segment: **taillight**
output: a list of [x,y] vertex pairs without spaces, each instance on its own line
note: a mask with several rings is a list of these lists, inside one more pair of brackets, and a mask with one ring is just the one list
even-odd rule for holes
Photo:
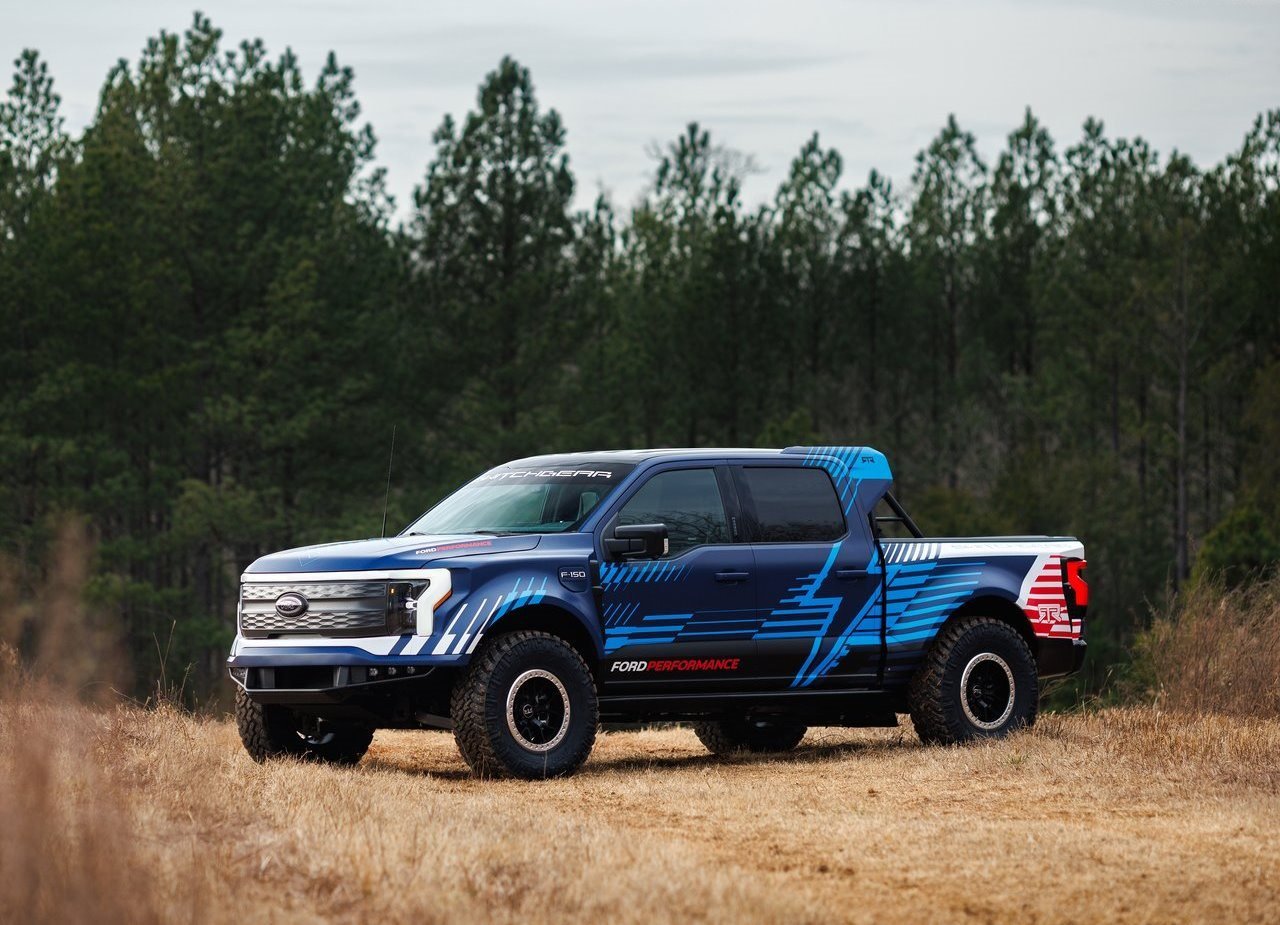
[[1063,576],[1064,592],[1068,607],[1068,612],[1072,619],[1083,619],[1087,610],[1089,589],[1084,574],[1088,563],[1082,559],[1068,559],[1065,563]]

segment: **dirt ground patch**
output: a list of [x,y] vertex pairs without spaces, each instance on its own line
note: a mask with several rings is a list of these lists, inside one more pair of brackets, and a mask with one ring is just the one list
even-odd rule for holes
[[[0,801],[4,869],[26,871],[27,885],[0,887],[4,906],[27,909],[36,921],[75,915],[63,897],[73,884],[98,922],[118,912],[130,921],[410,922],[713,921],[860,922],[1275,922],[1280,900],[1280,723],[1216,717],[1182,718],[1141,708],[1046,718],[1033,730],[994,744],[955,748],[922,748],[908,728],[896,730],[814,730],[793,755],[735,760],[713,759],[684,728],[603,734],[583,771],[571,779],[537,783],[473,780],[446,733],[381,732],[358,768],[338,769],[283,761],[258,767],[242,752],[232,725],[170,712],[108,712],[9,705],[0,712],[0,768],[14,784]],[[85,853],[100,855],[103,839],[112,856],[85,875]]]

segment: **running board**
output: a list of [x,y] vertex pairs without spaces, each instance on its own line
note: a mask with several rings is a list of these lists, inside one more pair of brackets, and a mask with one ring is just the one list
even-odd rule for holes
[[721,713],[786,714],[811,719],[816,726],[821,719],[825,724],[870,727],[897,727],[896,713],[906,710],[902,698],[877,690],[827,691],[723,692],[700,693],[603,695],[598,699],[601,718],[632,717],[671,719]]

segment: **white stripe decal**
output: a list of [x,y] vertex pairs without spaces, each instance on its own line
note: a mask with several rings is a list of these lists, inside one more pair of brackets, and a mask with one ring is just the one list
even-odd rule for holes
[[951,558],[987,556],[1039,556],[1046,553],[1075,557],[1083,557],[1083,545],[1077,541],[1056,541],[1031,538],[1026,542],[968,541],[945,542],[940,544],[940,558]]
[[1038,555],[1022,581],[1017,600],[1017,606],[1023,609],[1027,606],[1032,587],[1041,572],[1052,558],[1052,554],[1047,553]]
[[[476,634],[469,647],[465,649],[468,653],[474,649],[493,615],[497,610],[503,598],[499,598],[488,613],[476,628]],[[468,632],[464,634],[453,654],[462,654],[469,635],[472,627],[468,626]]]
[[345,638],[323,637],[297,637],[278,639],[240,639],[238,654],[243,655],[267,654],[272,650],[300,647],[310,649],[333,649],[354,648],[362,650],[372,655],[384,656],[391,654],[391,650],[402,640],[403,636],[395,636]]
[[466,630],[461,636],[456,646],[453,650],[452,654],[456,655],[461,654],[467,642],[472,635],[473,627],[476,627],[476,620],[481,617],[481,608],[478,607],[468,623]]
[[466,610],[469,602],[464,601],[461,605],[432,652],[433,655],[445,654],[449,645],[455,637],[453,631],[462,615]]
[[289,583],[317,581],[321,582],[338,581],[368,581],[425,578],[447,581],[449,576],[448,569],[427,568],[423,569],[396,569],[377,571],[324,571],[291,573],[275,572],[246,572],[241,575],[241,583]]
[[885,547],[885,561],[892,564],[900,564],[934,559],[1011,556],[1034,556],[1038,558],[1046,554],[1067,557],[1083,557],[1084,551],[1081,542],[1068,540],[1041,540],[1033,537],[1024,542],[979,541],[954,541],[926,542],[906,540],[890,541]]

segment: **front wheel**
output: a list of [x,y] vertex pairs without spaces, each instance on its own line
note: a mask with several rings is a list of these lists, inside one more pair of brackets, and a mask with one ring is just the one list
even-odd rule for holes
[[914,728],[925,744],[950,744],[982,738],[1003,736],[1016,729],[1035,723],[1039,693],[1036,665],[1026,641],[1014,628],[993,618],[977,617],[958,620],[944,627],[913,678],[909,690],[909,707]]
[[806,725],[783,719],[737,717],[699,723],[693,729],[704,746],[713,754],[726,755],[745,752],[758,753],[789,751],[795,748],[803,738],[807,730]]
[[302,716],[281,705],[256,703],[241,689],[236,693],[235,713],[238,731],[245,747],[252,758],[260,763],[272,758],[289,757],[352,766],[361,760],[372,740],[373,728],[357,724],[335,724]]
[[455,687],[451,699],[451,712],[458,749],[469,766],[479,775],[541,779],[571,774],[585,761],[594,744],[599,718],[594,680],[582,656],[564,640],[544,632],[524,631],[498,637],[472,660]]

